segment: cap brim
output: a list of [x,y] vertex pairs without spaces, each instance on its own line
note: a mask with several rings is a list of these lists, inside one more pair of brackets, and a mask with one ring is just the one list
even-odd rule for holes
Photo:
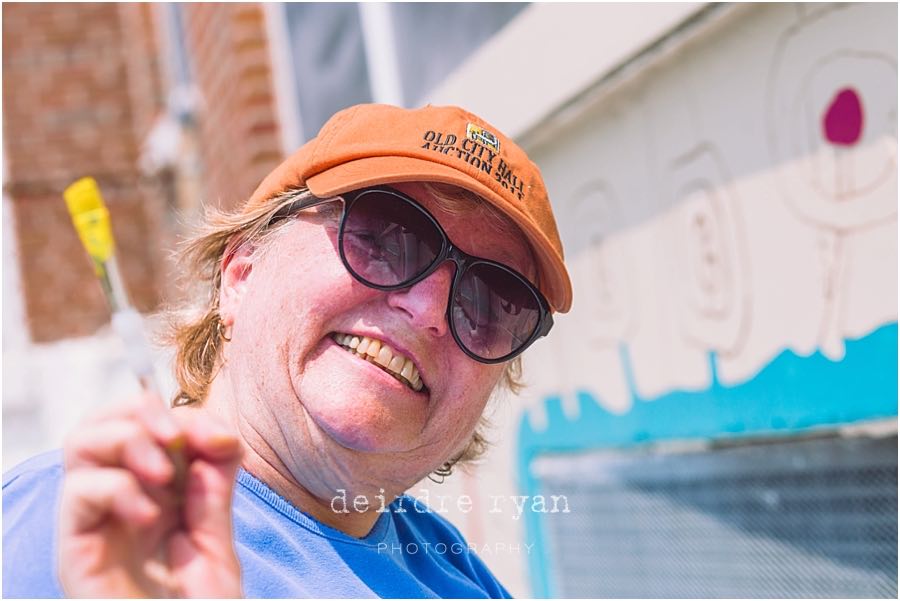
[[316,196],[327,197],[374,185],[407,182],[438,182],[457,186],[479,195],[491,203],[518,226],[528,238],[538,264],[539,276],[538,286],[554,311],[566,313],[571,307],[572,290],[564,263],[544,234],[515,205],[488,187],[462,172],[442,164],[411,157],[369,157],[343,163],[308,178],[305,183]]

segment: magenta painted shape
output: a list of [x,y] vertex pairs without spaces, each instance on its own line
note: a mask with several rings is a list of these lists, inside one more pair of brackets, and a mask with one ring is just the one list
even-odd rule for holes
[[840,90],[829,105],[822,122],[823,131],[827,140],[833,144],[838,145],[850,146],[858,142],[861,136],[863,125],[863,111],[860,97],[854,89],[848,87]]

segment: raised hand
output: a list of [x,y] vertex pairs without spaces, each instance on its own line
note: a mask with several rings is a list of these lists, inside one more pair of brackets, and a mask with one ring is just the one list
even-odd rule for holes
[[[68,597],[241,597],[240,567],[234,551],[231,517],[232,491],[241,454],[239,439],[222,423],[202,411],[187,407],[171,410],[164,408],[159,398],[148,394],[135,402],[109,410],[88,420],[68,439],[64,450],[66,471],[61,506],[59,548],[60,580]],[[183,457],[175,462],[169,456],[174,454]]]

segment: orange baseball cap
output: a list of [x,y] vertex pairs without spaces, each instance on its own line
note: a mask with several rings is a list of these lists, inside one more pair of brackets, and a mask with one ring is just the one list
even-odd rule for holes
[[337,112],[321,129],[317,137],[309,141],[268,175],[249,199],[246,207],[255,207],[288,189],[305,186],[316,196],[323,198],[375,185],[405,182],[439,182],[457,186],[479,195],[518,225],[527,237],[538,261],[538,286],[554,311],[565,312],[571,308],[572,286],[564,261],[563,250],[545,186],[538,168],[517,145],[484,120],[458,107],[429,105],[418,109],[404,109],[388,105],[362,104]]

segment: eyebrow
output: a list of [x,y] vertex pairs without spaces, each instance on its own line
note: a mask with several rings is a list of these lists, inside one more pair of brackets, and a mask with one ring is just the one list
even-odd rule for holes
[[[524,270],[520,268],[515,257],[504,246],[499,246],[488,250],[497,251],[492,253],[495,258],[491,259],[506,265],[523,275],[534,284],[537,278],[537,261],[533,250],[529,244],[526,242],[522,245],[527,252],[527,256],[528,260]],[[512,233],[508,232],[505,234],[512,239],[517,239]]]

